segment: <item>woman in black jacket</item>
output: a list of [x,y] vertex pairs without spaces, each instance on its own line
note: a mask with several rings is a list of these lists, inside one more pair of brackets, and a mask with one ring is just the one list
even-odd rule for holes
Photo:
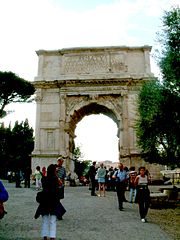
[[42,216],[42,236],[44,240],[48,240],[48,236],[52,240],[56,238],[56,223],[57,219],[61,219],[66,210],[64,209],[59,200],[58,194],[59,184],[58,178],[56,174],[56,165],[52,164],[48,166],[47,171],[47,176],[42,178],[42,188],[43,188],[42,192],[38,192],[37,195],[36,199],[39,204],[38,208],[35,214],[35,218],[37,219],[41,214]]

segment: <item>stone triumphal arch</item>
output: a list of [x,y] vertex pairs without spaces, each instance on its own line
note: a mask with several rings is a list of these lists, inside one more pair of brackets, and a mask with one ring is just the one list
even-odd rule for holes
[[151,46],[133,47],[125,47],[101,47],[64,49],[53,51],[38,50],[37,54],[39,58],[38,69],[38,73],[34,83],[36,90],[36,101],[37,105],[36,116],[35,143],[35,148],[32,157],[32,170],[38,165],[45,166],[52,162],[54,163],[59,155],[65,156],[65,163],[68,170],[73,170],[72,152],[74,147],[75,129],[77,124],[84,116],[101,113],[110,117],[117,125],[117,135],[119,139],[118,147],[119,149],[119,159],[126,162],[127,165],[134,164],[130,161],[136,161],[139,157],[139,150],[136,144],[135,124],[137,119],[137,98],[138,92],[143,83],[153,76],[150,69],[150,54]]

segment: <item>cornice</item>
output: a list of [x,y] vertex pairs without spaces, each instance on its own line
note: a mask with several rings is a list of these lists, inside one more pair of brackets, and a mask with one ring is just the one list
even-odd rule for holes
[[134,79],[130,78],[124,78],[122,79],[103,79],[79,80],[63,80],[45,81],[36,81],[31,84],[33,84],[35,88],[53,88],[72,87],[80,87],[99,86],[128,86],[141,85],[146,82],[151,80],[153,79],[147,78]]
[[41,49],[36,51],[36,53],[38,56],[43,55],[60,55],[76,53],[89,52],[105,52],[122,51],[135,51],[133,50],[140,51],[151,51],[152,47],[153,46],[145,45],[143,46],[136,46],[132,47],[128,46],[111,46],[93,47],[82,47],[66,48],[55,50],[47,50]]

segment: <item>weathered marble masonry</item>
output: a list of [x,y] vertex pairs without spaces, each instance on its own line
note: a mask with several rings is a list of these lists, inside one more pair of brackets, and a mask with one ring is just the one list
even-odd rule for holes
[[138,93],[143,83],[150,80],[153,76],[150,67],[150,56],[151,46],[134,47],[117,46],[115,47],[99,47],[75,48],[56,50],[52,51],[40,50],[36,52],[39,58],[38,69],[38,73],[35,78],[34,83],[36,90],[36,104],[37,108],[36,113],[35,146],[32,156],[32,170],[38,165],[46,167],[50,163],[55,163],[58,156],[61,155],[66,159],[65,163],[68,170],[73,171],[72,151],[74,147],[75,131],[77,123],[85,116],[92,114],[104,114],[113,119],[117,126],[117,135],[119,139],[118,145],[119,153],[119,160],[125,162],[127,166],[141,163],[139,156],[139,150],[136,143],[137,142],[135,128],[136,121],[138,116],[137,111],[137,99]]

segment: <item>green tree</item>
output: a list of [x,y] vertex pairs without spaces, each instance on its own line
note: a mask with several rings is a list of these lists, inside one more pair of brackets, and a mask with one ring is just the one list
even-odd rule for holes
[[157,163],[169,165],[179,165],[179,158],[180,154],[179,149],[180,139],[179,135],[180,131],[179,116],[179,105],[174,103],[176,102],[176,98],[174,94],[172,94],[166,89],[157,81],[152,81],[142,87],[139,97],[139,115],[140,115],[137,127],[138,143],[142,151],[142,157],[147,161],[153,163]]
[[34,94],[35,90],[34,86],[29,82],[19,77],[15,74],[11,72],[1,72],[0,70],[0,118],[2,118],[7,115],[7,111],[5,111],[5,107],[9,104],[15,102],[13,103],[20,102],[26,102],[31,101],[31,96]]
[[179,77],[180,55],[180,40],[179,42],[180,32],[180,12],[180,8],[174,8],[169,12],[165,12],[163,19],[163,24],[162,33],[159,34],[159,40],[162,47],[161,53],[159,55],[158,63],[162,73],[162,81],[155,79],[145,84],[142,88],[139,95],[139,119],[137,125],[137,129],[138,143],[142,152],[142,156],[146,161],[151,162],[164,164],[172,166],[180,166],[180,107],[180,100],[179,87],[180,81]]
[[78,146],[74,148],[73,155],[74,164],[75,168],[74,170],[80,180],[80,176],[81,177],[85,175],[90,164],[90,161],[86,160],[80,160],[79,158],[83,157],[82,156],[82,154],[79,146]]
[[179,7],[175,7],[170,11],[165,11],[164,15],[162,19],[162,31],[158,33],[158,39],[160,43],[161,47],[161,53],[159,53],[159,57],[157,61],[161,70],[163,81],[164,86],[168,89],[173,93],[178,95],[180,98],[180,43],[180,9]]
[[10,147],[12,143],[11,141],[12,137],[12,133],[10,125],[9,127],[5,127],[4,124],[0,124],[0,167],[0,176],[2,177],[6,177],[6,175],[9,165],[8,167],[8,162],[11,149]]
[[11,130],[11,127],[6,128],[3,124],[1,124],[0,129],[0,164],[1,166],[0,171],[0,175],[1,177],[5,177],[8,169],[9,170],[15,171],[20,169],[23,170],[27,167],[31,167],[31,152],[33,151],[34,145],[33,129],[29,127],[28,119],[24,121],[26,122],[22,122],[20,123],[16,122],[13,128]]
[[34,144],[33,129],[29,127],[29,124],[27,118],[24,122],[18,123],[18,120],[15,124],[12,130],[12,143],[16,143],[14,144],[12,144],[12,154],[13,158],[11,161],[14,166],[12,167],[19,169],[24,170],[26,167],[31,165],[31,156],[30,156],[34,148]]

